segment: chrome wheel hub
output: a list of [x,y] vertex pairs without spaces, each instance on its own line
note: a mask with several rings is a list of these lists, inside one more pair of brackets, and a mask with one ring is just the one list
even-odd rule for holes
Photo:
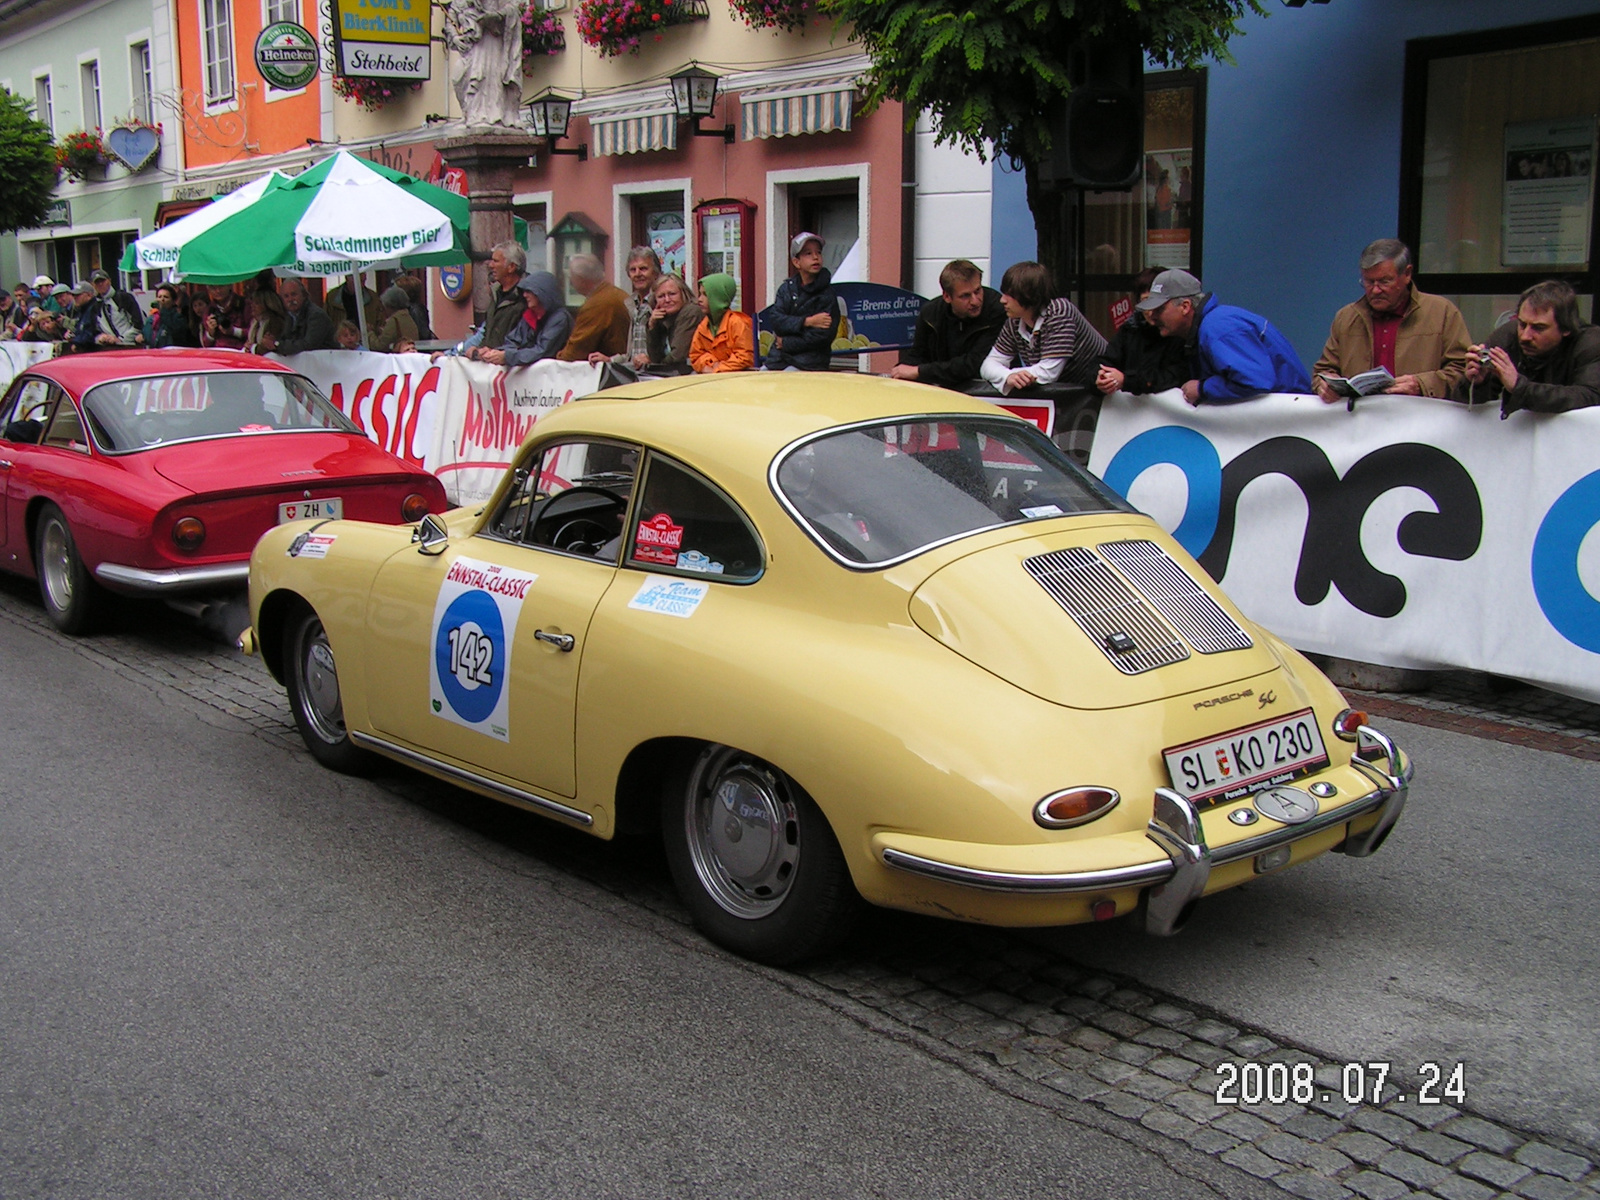
[[722,908],[735,916],[756,920],[778,909],[792,885],[800,853],[796,807],[781,779],[771,771],[747,759],[725,753],[703,761],[691,784],[691,802],[684,811],[693,867],[707,891]]
[[334,657],[321,624],[317,623],[306,630],[299,664],[303,715],[319,737],[331,744],[344,740],[345,732],[337,671]]
[[46,525],[40,544],[40,561],[39,566],[51,604],[59,611],[64,611],[71,607],[73,595],[73,582],[71,564],[71,554],[65,529],[53,519]]

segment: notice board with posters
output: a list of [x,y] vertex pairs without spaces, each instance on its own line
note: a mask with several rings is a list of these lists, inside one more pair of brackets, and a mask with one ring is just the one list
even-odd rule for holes
[[1505,131],[1505,168],[1502,210],[1502,266],[1582,265],[1588,262],[1592,218],[1596,120],[1592,114],[1568,118],[1506,124]]

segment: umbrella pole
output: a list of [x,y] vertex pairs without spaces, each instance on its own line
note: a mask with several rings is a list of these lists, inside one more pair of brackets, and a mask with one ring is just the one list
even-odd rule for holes
[[368,325],[365,310],[361,271],[352,271],[350,278],[349,285],[353,290],[353,294],[357,302],[357,317],[363,350],[369,347]]

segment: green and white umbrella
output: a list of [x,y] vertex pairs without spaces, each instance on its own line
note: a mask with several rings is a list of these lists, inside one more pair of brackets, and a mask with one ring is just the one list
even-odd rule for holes
[[272,173],[134,243],[123,256],[122,270],[169,268],[179,278],[198,283],[229,283],[251,278],[266,268],[283,275],[331,277],[372,269],[455,265],[469,260],[469,201],[443,189],[342,151],[295,177]]

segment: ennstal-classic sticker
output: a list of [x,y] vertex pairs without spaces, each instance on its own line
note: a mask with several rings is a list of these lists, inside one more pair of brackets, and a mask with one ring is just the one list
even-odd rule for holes
[[682,545],[684,531],[682,526],[674,523],[670,515],[665,513],[658,513],[653,517],[639,523],[635,541],[634,559],[638,561],[670,566],[675,564]]
[[524,598],[537,575],[462,556],[452,564],[440,586],[433,619],[430,661],[430,709],[434,714],[503,741],[508,741],[509,673],[511,651]]

